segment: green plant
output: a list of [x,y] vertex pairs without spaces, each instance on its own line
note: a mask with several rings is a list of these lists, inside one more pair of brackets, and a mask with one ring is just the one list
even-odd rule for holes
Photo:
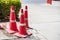
[[21,8],[21,4],[20,0],[0,0],[0,11],[2,14],[2,18],[9,16],[10,12],[10,7],[12,4],[16,7],[15,8],[16,17],[18,17],[18,13],[20,8]]

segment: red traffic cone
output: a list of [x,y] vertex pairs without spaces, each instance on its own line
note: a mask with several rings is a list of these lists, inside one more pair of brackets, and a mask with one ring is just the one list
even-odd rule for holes
[[10,11],[10,19],[9,26],[7,30],[9,33],[14,33],[18,31],[17,28],[16,22],[16,18],[14,9],[14,5],[12,5],[10,9],[11,13]]
[[52,4],[52,0],[47,0],[48,5],[49,4]]
[[28,33],[27,33],[24,21],[23,9],[21,9],[21,11],[20,22],[19,32],[15,34],[14,35],[18,37],[24,38],[28,36],[28,35],[32,35]]
[[33,29],[29,27],[28,20],[28,7],[26,5],[25,8],[24,17],[24,21],[26,25],[26,28]]

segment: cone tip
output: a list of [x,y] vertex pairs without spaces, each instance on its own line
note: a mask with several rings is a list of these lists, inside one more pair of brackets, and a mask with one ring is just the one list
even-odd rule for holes
[[11,9],[14,10],[14,5],[11,5]]
[[25,8],[26,9],[29,7],[26,5]]
[[23,13],[23,9],[21,9],[21,13]]

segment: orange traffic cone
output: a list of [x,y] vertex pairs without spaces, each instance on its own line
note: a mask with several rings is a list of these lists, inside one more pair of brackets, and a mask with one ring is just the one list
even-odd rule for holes
[[14,5],[12,5],[10,9],[11,13],[10,11],[10,17],[9,28],[8,26],[7,30],[9,33],[14,33],[18,31],[17,28],[16,22],[16,18],[14,9]]
[[26,5],[25,8],[24,17],[24,21],[26,25],[26,28],[33,29],[29,27],[28,20],[28,7]]
[[52,0],[47,0],[48,5],[49,4],[52,4]]
[[20,22],[19,32],[14,34],[15,36],[23,38],[28,37],[26,36],[31,35],[31,33],[27,33],[24,21],[23,9],[21,9],[21,11]]

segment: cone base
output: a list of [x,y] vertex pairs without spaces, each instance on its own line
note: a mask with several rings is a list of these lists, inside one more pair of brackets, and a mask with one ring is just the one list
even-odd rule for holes
[[24,35],[19,33],[15,33],[14,35],[20,38],[26,38],[27,36],[28,35]]
[[28,38],[26,37],[33,35],[31,34],[33,33],[29,32],[25,35],[19,33],[15,33],[14,35],[20,38]]
[[18,31],[9,30],[11,29],[6,29],[7,32],[11,34],[13,34],[17,32]]
[[28,27],[25,29],[32,29],[34,28]]
[[1,27],[0,25],[0,29],[3,29],[2,25]]
[[2,28],[0,28],[1,30],[5,30]]
[[30,32],[28,32],[27,35],[30,36],[33,34]]
[[0,29],[3,29],[1,26]]
[[52,5],[53,4],[47,3],[48,5]]

